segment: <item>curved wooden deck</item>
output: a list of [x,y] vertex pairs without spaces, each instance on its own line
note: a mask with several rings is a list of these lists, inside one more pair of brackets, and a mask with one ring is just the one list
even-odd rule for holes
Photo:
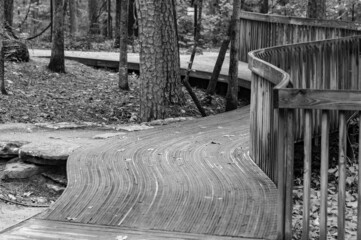
[[0,239],[232,239],[276,239],[276,205],[277,193],[275,185],[253,162],[248,155],[249,147],[249,106],[239,110],[219,115],[130,134],[125,138],[112,139],[105,145],[80,151],[73,154],[68,161],[68,187],[59,200],[43,214],[2,233]]

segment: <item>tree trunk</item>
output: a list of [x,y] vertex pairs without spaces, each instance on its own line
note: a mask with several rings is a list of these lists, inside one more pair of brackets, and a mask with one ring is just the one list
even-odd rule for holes
[[326,1],[324,0],[308,0],[307,13],[307,17],[309,18],[324,19],[326,16]]
[[266,14],[267,14],[269,10],[269,0],[261,0],[261,7],[260,12]]
[[14,0],[5,0],[5,22],[6,20],[5,25],[6,27],[10,27],[10,29],[13,25],[13,21],[14,5]]
[[230,25],[227,34],[226,39],[223,40],[215,66],[213,70],[212,75],[207,88],[206,93],[208,95],[214,95],[216,88],[218,80],[222,67],[227,51],[230,41],[230,27],[231,27]]
[[227,91],[226,98],[226,111],[237,109],[238,101],[238,72],[239,50],[239,20],[241,5],[241,0],[234,0],[233,7],[233,13],[231,21],[231,27],[230,38],[231,42],[230,55],[229,78]]
[[108,39],[111,39],[113,36],[112,31],[113,33],[112,25],[111,8],[111,0],[107,0],[107,35]]
[[119,48],[120,34],[120,18],[121,4],[121,0],[116,0],[116,7],[115,26],[115,35],[114,44],[114,48]]
[[69,4],[70,20],[70,32],[71,36],[76,36],[78,31],[78,25],[77,8],[77,0],[69,0]]
[[127,54],[128,32],[128,14],[129,0],[121,0],[120,24],[120,31],[119,29],[120,34],[119,45],[120,51],[119,72],[119,88],[125,90],[129,90],[128,77],[128,67]]
[[65,72],[64,53],[64,0],[56,0],[54,6],[54,11],[55,9],[53,22],[54,24],[54,30],[52,42],[51,58],[48,67],[51,71],[58,72]]
[[173,10],[173,1],[143,0],[136,0],[137,6],[139,29],[139,37],[141,49],[140,54],[140,80],[141,84],[140,109],[140,119],[143,121],[149,121],[155,119],[164,118],[166,106],[171,103],[178,103],[183,101],[183,95],[181,89],[180,68],[178,46],[176,34],[175,17]]
[[135,0],[129,0],[129,4],[128,21],[128,35],[130,36],[137,37],[138,35],[138,30],[136,20],[136,11]]
[[89,23],[89,34],[100,34],[100,29],[98,15],[98,1],[96,0],[88,0],[88,5]]
[[31,29],[31,34],[34,35],[36,34],[39,24],[39,19],[38,21],[39,15],[39,0],[31,0],[32,7],[31,16],[32,14]]
[[7,92],[5,86],[5,79],[4,74],[5,70],[4,63],[4,50],[3,46],[4,38],[5,27],[4,26],[5,20],[5,16],[4,1],[0,1],[0,80],[1,84],[0,89],[2,94],[7,94]]

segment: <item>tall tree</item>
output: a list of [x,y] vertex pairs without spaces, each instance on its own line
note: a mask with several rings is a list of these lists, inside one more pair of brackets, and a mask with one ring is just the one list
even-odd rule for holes
[[54,4],[53,35],[52,41],[51,58],[48,67],[51,71],[58,72],[65,72],[64,51],[64,0],[57,0],[53,2],[55,3]]
[[100,28],[98,20],[99,20],[98,11],[98,0],[88,0],[88,5],[89,23],[89,33],[92,34],[100,34]]
[[77,0],[69,0],[69,4],[70,22],[70,33],[72,36],[76,36],[78,31],[78,25],[77,8]]
[[175,14],[173,10],[174,6],[174,1],[144,0],[136,0],[137,6],[139,28],[140,52],[140,80],[141,84],[140,109],[140,117],[142,121],[148,121],[155,119],[164,118],[165,114],[165,107],[169,104],[182,102],[184,96],[181,89],[180,66],[176,28]]
[[326,16],[326,0],[308,0],[307,11],[307,17],[309,18],[324,19]]
[[120,51],[119,72],[119,88],[125,90],[129,90],[128,77],[128,67],[127,54],[128,32],[128,14],[129,0],[121,0],[120,22],[120,26],[119,33],[120,31],[119,45]]
[[238,101],[238,71],[239,49],[239,20],[241,5],[241,0],[233,0],[233,10],[230,29],[230,38],[231,42],[230,55],[230,60],[229,75],[228,86],[226,96],[226,111],[237,109]]
[[14,6],[14,0],[6,0],[4,1],[5,15],[5,26],[11,28],[13,24],[13,20]]
[[5,26],[4,28],[5,18],[5,10],[4,1],[0,1],[0,80],[1,84],[0,89],[2,94],[7,94],[7,92],[5,86],[5,79],[4,74],[5,70],[4,63],[4,50],[3,46],[4,38]]

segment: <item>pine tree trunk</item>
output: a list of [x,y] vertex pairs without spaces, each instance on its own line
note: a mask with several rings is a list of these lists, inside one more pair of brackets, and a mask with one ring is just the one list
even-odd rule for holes
[[173,10],[173,1],[143,0],[136,0],[137,6],[139,29],[139,37],[141,49],[140,54],[140,80],[141,84],[140,109],[140,119],[143,121],[149,121],[155,119],[164,118],[166,106],[171,103],[180,103],[183,99],[183,95],[181,89],[180,68],[178,46],[176,33],[175,18]]
[[239,44],[238,46],[239,38],[239,20],[241,5],[241,0],[234,0],[233,7],[233,13],[231,21],[231,29],[230,36],[231,42],[230,55],[230,59],[229,76],[227,92],[226,97],[226,111],[237,109],[238,101],[238,72],[239,50]]
[[88,0],[88,5],[89,23],[89,33],[92,34],[100,34],[100,28],[98,16],[98,1],[96,0]]
[[0,89],[2,94],[7,94],[7,92],[5,86],[5,79],[4,74],[5,70],[4,63],[4,50],[3,46],[4,38],[5,26],[4,28],[5,17],[4,15],[5,11],[4,6],[4,1],[0,1],[0,80],[1,84]]
[[54,17],[53,21],[54,27],[53,32],[54,30],[52,42],[51,58],[48,67],[51,71],[58,72],[65,72],[64,53],[64,10],[63,5],[64,7],[64,0],[56,0],[54,3]]
[[128,67],[127,54],[128,32],[128,8],[129,0],[121,0],[120,24],[120,31],[119,29],[120,34],[119,45],[120,51],[119,72],[119,88],[125,90],[129,90],[128,77]]
[[11,28],[13,24],[13,20],[14,6],[14,0],[5,0],[5,21],[6,21],[5,25],[6,27],[10,27]]
[[326,16],[326,1],[324,0],[308,0],[307,13],[307,17],[309,18],[324,19]]
[[77,9],[77,0],[69,0],[69,4],[70,20],[70,32],[71,36],[76,36],[78,31],[78,26]]

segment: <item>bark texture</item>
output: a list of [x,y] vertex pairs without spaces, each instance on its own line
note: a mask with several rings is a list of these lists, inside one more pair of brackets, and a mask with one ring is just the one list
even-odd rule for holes
[[115,28],[114,35],[115,33],[114,46],[115,48],[119,48],[120,34],[120,18],[121,4],[121,0],[116,0],[116,4],[115,9],[116,13],[115,20]]
[[307,13],[307,17],[309,18],[324,19],[326,16],[326,0],[308,0]]
[[53,24],[54,24],[51,55],[50,63],[49,63],[48,67],[51,71],[58,72],[65,72],[64,53],[64,10],[63,6],[64,4],[64,0],[56,0],[54,3],[54,15]]
[[4,1],[5,5],[5,22],[6,20],[5,26],[10,27],[12,27],[13,23],[14,4],[14,0],[6,0]]
[[176,33],[175,18],[173,7],[173,1],[143,0],[136,0],[137,6],[139,29],[139,37],[141,50],[140,53],[140,76],[141,88],[140,117],[142,121],[148,121],[155,119],[164,118],[165,114],[165,108],[168,104],[181,102],[183,95],[181,90],[180,69],[178,46]]
[[76,36],[78,31],[78,25],[77,8],[77,0],[70,0],[69,3],[70,21],[70,32],[72,36]]
[[226,98],[226,111],[237,109],[238,101],[238,70],[239,48],[239,20],[241,5],[241,0],[234,0],[233,6],[233,10],[231,22],[230,41],[231,39],[230,57],[229,78],[227,91]]
[[119,72],[119,88],[125,90],[129,90],[128,77],[128,68],[127,53],[128,31],[128,14],[129,0],[121,0],[120,22],[120,26],[119,33],[120,31],[119,45],[120,51]]
[[4,14],[5,12],[4,5],[4,1],[0,1],[0,82],[1,84],[0,89],[2,94],[7,94],[6,88],[5,88],[4,69],[5,71],[4,64],[4,50],[3,45],[5,28],[4,27],[5,18]]
[[100,26],[98,20],[98,0],[88,0],[88,5],[89,23],[89,33],[92,34],[100,34]]

